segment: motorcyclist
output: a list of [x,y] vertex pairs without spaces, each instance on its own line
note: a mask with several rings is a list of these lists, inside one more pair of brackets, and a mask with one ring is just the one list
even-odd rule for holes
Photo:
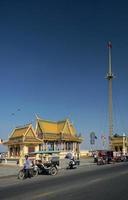
[[25,178],[31,178],[30,170],[31,166],[31,161],[29,159],[28,155],[25,155],[24,169],[25,171]]
[[97,154],[94,154],[94,163],[97,163],[98,162],[98,158]]

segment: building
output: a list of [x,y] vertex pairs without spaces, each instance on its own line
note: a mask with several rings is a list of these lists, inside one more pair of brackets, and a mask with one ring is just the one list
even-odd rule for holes
[[22,127],[18,127],[13,130],[7,142],[6,140],[3,144],[8,146],[8,158],[18,158],[27,154],[34,151],[38,151],[39,150],[39,146],[42,142],[42,140],[41,140],[37,137],[35,132],[32,126],[32,124],[29,124]]
[[78,136],[76,130],[70,120],[68,119],[61,121],[56,122],[47,120],[44,120],[37,117],[35,130],[33,129],[32,124],[29,124],[22,127],[18,127],[14,129],[9,138],[7,142],[6,140],[3,144],[8,146],[8,158],[17,158],[24,157],[25,154],[28,154],[32,152],[41,151],[59,151],[61,156],[65,156],[67,152],[73,152],[74,156],[78,157],[80,152],[80,143],[82,142],[82,138],[79,134]]
[[124,154],[127,153],[128,153],[128,137],[125,135],[121,136],[117,134],[115,134],[115,135],[111,137],[111,142],[112,150],[116,152],[120,152]]
[[89,150],[80,150],[80,156],[81,158],[85,158],[93,155],[92,154]]

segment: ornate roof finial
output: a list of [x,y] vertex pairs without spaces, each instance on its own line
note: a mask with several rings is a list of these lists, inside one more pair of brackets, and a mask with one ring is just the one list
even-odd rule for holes
[[39,118],[37,114],[35,114],[36,119],[38,120]]

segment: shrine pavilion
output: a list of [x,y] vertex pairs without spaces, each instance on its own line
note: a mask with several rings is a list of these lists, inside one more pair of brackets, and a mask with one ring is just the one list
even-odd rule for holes
[[78,157],[80,152],[80,144],[82,141],[82,136],[78,135],[74,126],[70,121],[71,120],[67,119],[60,121],[54,122],[56,121],[51,121],[42,119],[38,117],[36,117],[36,123],[35,130],[32,125],[33,124],[29,124],[21,127],[16,127],[12,132],[8,140],[4,142],[4,145],[8,146],[8,158],[18,158],[22,157],[26,154],[28,154],[32,152],[41,151],[58,151],[65,156],[67,152],[73,152],[74,155]]

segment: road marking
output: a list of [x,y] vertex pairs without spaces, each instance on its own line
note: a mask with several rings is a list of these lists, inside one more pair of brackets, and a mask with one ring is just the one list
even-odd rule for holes
[[52,191],[50,192],[46,192],[37,194],[31,199],[33,200],[37,200],[37,198],[39,198],[49,196],[55,193],[57,191]]

